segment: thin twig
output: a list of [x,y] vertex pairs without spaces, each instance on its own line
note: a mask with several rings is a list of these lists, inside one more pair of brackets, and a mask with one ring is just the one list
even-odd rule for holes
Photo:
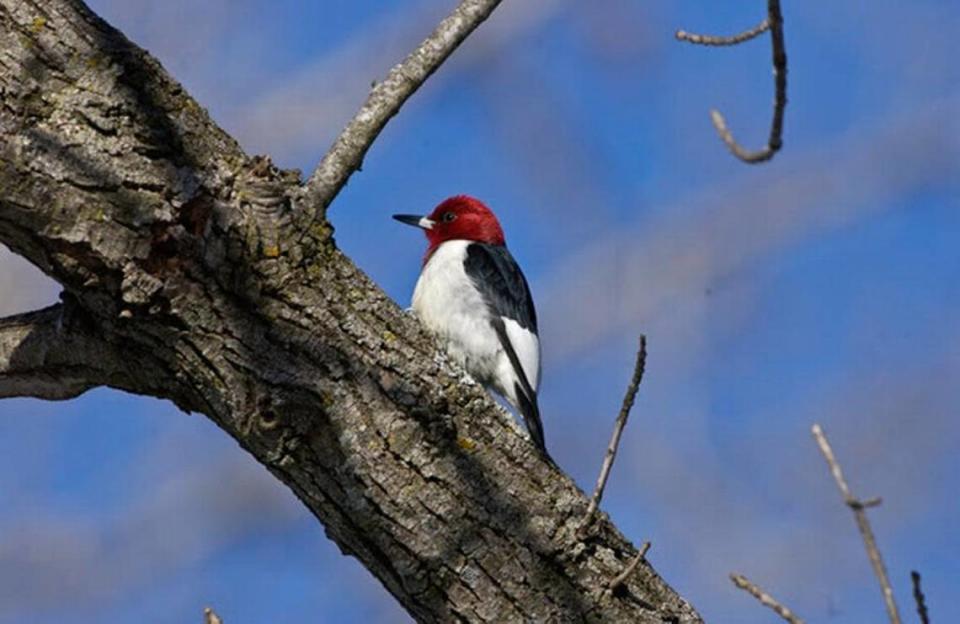
[[759,24],[752,28],[732,36],[721,36],[703,35],[680,30],[675,33],[675,38],[681,41],[685,41],[693,44],[711,46],[728,46],[740,44],[755,38],[770,29],[770,22],[765,17]]
[[626,568],[616,577],[607,584],[607,589],[612,592],[616,590],[625,583],[627,579],[631,576],[639,565],[645,558],[651,546],[650,541],[645,541],[642,545],[636,556]]
[[635,400],[636,395],[644,374],[646,357],[646,336],[641,334],[633,374],[622,403],[620,411],[615,422],[615,426],[604,458],[598,479],[581,527],[583,531],[589,527],[598,508],[618,450],[620,439]]
[[384,80],[374,85],[363,105],[341,133],[309,179],[305,186],[302,204],[310,213],[311,224],[336,196],[353,173],[361,167],[364,156],[388,121],[397,113],[406,101],[442,64],[457,48],[492,12],[502,0],[462,0],[458,6],[449,14],[423,42],[400,63],[392,68]]
[[736,45],[754,38],[763,32],[769,30],[771,37],[772,60],[775,88],[774,108],[768,140],[765,147],[756,151],[747,150],[736,141],[728,127],[724,116],[716,109],[710,110],[711,120],[721,139],[732,153],[743,162],[754,164],[770,160],[782,146],[782,138],[785,109],[787,102],[787,59],[783,29],[783,19],[779,0],[768,0],[768,15],[758,26],[731,37],[717,37],[691,34],[681,30],[676,33],[676,39],[704,45]]
[[222,624],[222,620],[209,606],[204,609],[204,620],[205,624]]
[[840,466],[822,429],[818,424],[813,424],[812,433],[822,453],[828,464],[829,468],[846,505],[853,511],[857,525],[863,539],[871,565],[880,584],[887,612],[891,624],[901,624],[900,616],[895,601],[892,588],[874,535],[866,513],[866,508],[878,505],[881,499],[871,499],[864,502],[854,497],[844,477]]
[[731,574],[730,578],[737,587],[749,593],[757,599],[762,605],[766,606],[776,612],[782,619],[791,624],[803,624],[803,620],[797,616],[789,609],[742,575],[736,574]]
[[921,576],[919,572],[915,571],[911,571],[911,576],[913,588],[913,594],[921,624],[929,624],[930,621],[924,595],[921,588]]

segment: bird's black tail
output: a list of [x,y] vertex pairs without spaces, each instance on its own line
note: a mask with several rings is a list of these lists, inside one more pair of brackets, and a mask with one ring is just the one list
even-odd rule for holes
[[546,448],[544,433],[537,400],[536,394],[532,393],[529,395],[525,392],[520,383],[515,383],[514,393],[517,398],[517,406],[523,418],[531,439],[547,460],[554,463]]
[[507,335],[504,323],[502,319],[497,318],[491,323],[518,378],[514,383],[514,394],[516,398],[516,407],[520,411],[532,440],[545,458],[551,463],[556,465],[546,449],[544,434],[537,399],[536,393],[531,386],[514,348]]

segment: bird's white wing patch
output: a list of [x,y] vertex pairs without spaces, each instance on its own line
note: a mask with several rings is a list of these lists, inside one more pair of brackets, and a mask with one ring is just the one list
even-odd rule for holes
[[502,317],[507,337],[514,349],[529,383],[535,393],[538,389],[540,370],[540,347],[538,337],[532,332],[523,328],[515,321],[508,318]]

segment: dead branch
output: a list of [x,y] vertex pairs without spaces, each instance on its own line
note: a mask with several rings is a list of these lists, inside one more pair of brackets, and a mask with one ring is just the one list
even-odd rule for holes
[[611,592],[616,591],[634,572],[639,565],[645,558],[651,546],[651,542],[645,541],[642,545],[636,556],[626,568],[616,577],[609,582],[606,589]]
[[400,63],[392,68],[384,80],[374,85],[364,103],[335,141],[306,184],[303,204],[311,213],[310,222],[322,214],[353,173],[361,167],[364,156],[386,124],[400,109],[406,101],[443,63],[478,26],[485,21],[499,4],[501,0],[463,0],[460,4],[447,16],[423,42]]
[[212,608],[206,607],[204,610],[204,624],[223,624],[222,619],[214,612]]
[[895,601],[892,588],[874,535],[866,513],[866,509],[880,504],[881,500],[877,498],[861,501],[853,496],[843,474],[840,466],[822,429],[818,424],[813,424],[812,433],[827,463],[834,479],[846,505],[853,511],[857,525],[863,539],[871,565],[879,581],[884,599],[889,619],[892,624],[900,624],[901,620]]
[[921,574],[917,571],[911,571],[911,575],[913,590],[913,596],[915,601],[918,614],[921,624],[929,624],[930,621],[924,595],[921,588]]
[[737,587],[749,593],[757,599],[760,603],[776,612],[782,619],[792,624],[803,624],[803,620],[798,617],[790,610],[745,577],[739,574],[731,574],[730,579]]
[[769,136],[766,147],[756,151],[747,150],[736,141],[728,127],[724,117],[716,108],[710,111],[711,119],[720,137],[734,155],[744,162],[754,164],[770,160],[782,146],[782,138],[784,115],[787,102],[787,60],[783,30],[783,19],[779,0],[768,0],[768,16],[753,28],[736,35],[728,37],[692,34],[682,30],[677,31],[675,37],[679,40],[695,44],[715,46],[728,46],[741,44],[752,39],[769,30],[771,36],[772,58],[775,88],[774,108]]
[[634,403],[636,395],[644,374],[646,357],[646,335],[641,335],[633,374],[624,397],[620,411],[615,422],[615,426],[604,458],[598,479],[581,527],[581,533],[589,527],[598,508],[617,453],[621,436]]
[[704,35],[692,33],[682,30],[678,30],[675,34],[676,40],[685,41],[694,44],[712,46],[727,46],[736,45],[750,40],[769,30],[770,26],[770,21],[766,18],[753,28],[731,36],[718,36]]

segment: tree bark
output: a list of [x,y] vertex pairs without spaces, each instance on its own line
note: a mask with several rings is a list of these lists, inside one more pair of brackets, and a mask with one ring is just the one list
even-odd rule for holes
[[405,314],[337,249],[324,209],[343,181],[315,179],[312,186],[329,190],[318,211],[315,187],[306,192],[297,172],[277,170],[266,157],[248,157],[153,59],[75,0],[0,0],[0,240],[64,286],[62,304],[0,322],[0,396],[71,397],[100,384],[171,400],[182,409],[208,415],[301,499],[344,552],[356,556],[418,621],[700,622],[698,614],[645,563],[612,595],[602,589],[632,561],[637,551],[604,516],[585,539],[576,535],[588,501],[568,478],[546,462],[484,391],[444,358],[416,320]]

